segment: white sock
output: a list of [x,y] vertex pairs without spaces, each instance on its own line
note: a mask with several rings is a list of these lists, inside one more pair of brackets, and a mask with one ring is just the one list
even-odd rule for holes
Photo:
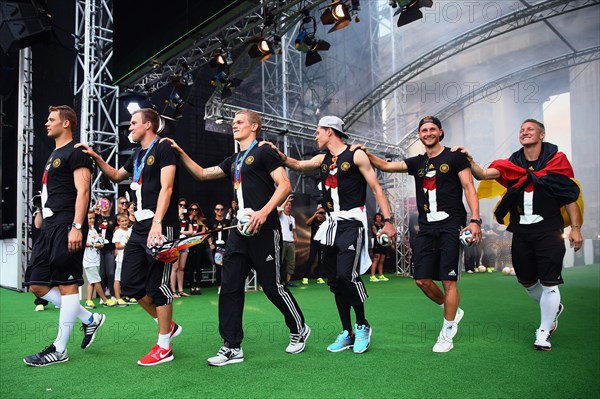
[[447,339],[452,339],[452,335],[451,333],[455,323],[452,321],[446,320],[444,317],[444,322],[443,324],[442,331]]
[[529,296],[535,301],[539,303],[541,299],[543,290],[542,289],[542,285],[538,282],[536,282],[533,286],[525,288]]
[[539,329],[548,332],[553,328],[555,318],[558,312],[561,298],[559,288],[558,286],[543,286],[543,292],[541,296],[540,304],[541,312],[541,321]]
[[53,287],[43,296],[41,298],[53,304],[57,307],[61,307],[61,300],[62,302],[60,291],[58,287]]
[[59,319],[59,328],[57,337],[54,344],[58,352],[64,352],[74,327],[75,322],[78,316],[80,304],[79,301],[79,294],[63,295],[61,301],[61,305]]
[[444,303],[443,303],[438,306],[440,306],[442,310],[444,310],[444,306],[445,308]]
[[158,339],[157,343],[160,347],[164,349],[168,349],[170,346],[170,333],[166,333],[168,334],[158,334]]
[[84,324],[89,324],[94,321],[94,314],[89,311],[82,306],[80,304],[79,308],[78,317],[80,321]]
[[154,318],[152,319],[156,322],[157,326],[159,322],[158,319],[158,318]]

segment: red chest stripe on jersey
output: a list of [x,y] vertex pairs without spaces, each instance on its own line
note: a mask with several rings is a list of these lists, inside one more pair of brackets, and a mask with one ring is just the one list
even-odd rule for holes
[[45,185],[47,184],[48,174],[48,169],[45,169],[43,175],[42,180],[42,184]]
[[430,191],[435,190],[436,190],[436,180],[435,176],[431,177],[425,177],[423,183],[423,188]]
[[325,182],[325,186],[333,189],[338,188],[338,185],[337,174],[333,175],[331,174],[326,178]]

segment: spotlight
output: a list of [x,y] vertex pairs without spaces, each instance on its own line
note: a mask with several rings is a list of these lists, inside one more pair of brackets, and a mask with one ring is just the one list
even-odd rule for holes
[[130,114],[142,108],[155,108],[151,102],[147,95],[140,93],[131,91],[127,91],[120,94],[119,97],[120,102],[129,113]]
[[211,85],[215,88],[215,92],[220,95],[221,99],[225,99],[231,96],[232,93],[231,88],[233,87],[237,87],[241,84],[242,80],[235,78],[230,78],[225,71],[221,71],[215,75],[211,80]]
[[184,101],[178,93],[174,90],[173,91],[169,97],[169,98],[164,101],[166,105],[174,110],[179,111],[184,105]]
[[222,49],[219,51],[214,53],[212,56],[213,57],[209,64],[213,67],[220,70],[224,70],[230,66],[233,62],[230,52],[226,49]]
[[329,25],[334,24],[334,25],[329,31],[329,33],[339,30],[349,25],[351,19],[350,14],[347,7],[345,3],[340,0],[338,0],[324,7],[325,11],[323,13],[320,18],[321,22],[325,25]]
[[257,37],[251,40],[256,43],[250,47],[248,52],[249,56],[256,59],[258,58],[258,61],[261,62],[267,59],[272,56],[275,52],[273,42],[263,37]]
[[394,8],[398,7],[399,9],[393,14],[396,15],[401,14],[397,22],[397,26],[400,27],[408,24],[423,18],[423,15],[419,8],[424,7],[430,8],[433,4],[433,0],[389,0],[389,5]]
[[159,127],[157,133],[160,137],[169,137],[173,136],[176,130],[177,120],[165,115],[160,115],[159,123]]
[[[295,41],[295,48],[300,51],[307,53],[305,63],[306,67],[310,66],[321,61],[322,57],[318,53],[318,51],[328,51],[331,44],[323,40],[320,40],[315,37],[316,29],[316,20],[312,17],[308,16],[304,18],[303,23],[300,27],[298,35]],[[312,31],[307,30],[307,24],[310,29],[310,24],[312,21]]]

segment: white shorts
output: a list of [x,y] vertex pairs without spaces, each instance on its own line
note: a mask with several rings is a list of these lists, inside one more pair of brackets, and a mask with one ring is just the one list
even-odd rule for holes
[[115,274],[114,279],[116,281],[121,281],[121,280],[122,262],[116,262]]
[[94,284],[100,282],[101,282],[100,271],[100,265],[96,266],[84,267],[84,272],[89,284]]

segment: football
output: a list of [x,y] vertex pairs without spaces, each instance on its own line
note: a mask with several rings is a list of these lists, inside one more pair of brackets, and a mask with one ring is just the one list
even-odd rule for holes
[[478,272],[481,272],[482,273],[487,271],[487,269],[484,265],[480,265],[479,267],[478,265]]
[[384,233],[380,234],[382,235],[377,236],[377,242],[382,246],[387,247],[391,245],[391,241],[389,239],[388,235]]
[[251,232],[250,234],[249,229],[250,216],[246,215],[245,215],[238,220],[237,228],[240,233],[245,236],[252,236],[257,232],[255,231]]
[[506,276],[510,275],[511,273],[511,268],[507,266],[502,269],[502,274]]
[[466,247],[470,247],[475,244],[474,243],[471,231],[467,230],[465,230],[460,234],[459,239],[462,245]]

